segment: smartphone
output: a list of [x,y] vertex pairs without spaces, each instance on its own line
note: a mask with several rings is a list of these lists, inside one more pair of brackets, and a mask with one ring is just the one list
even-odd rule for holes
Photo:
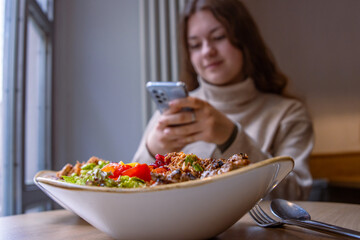
[[[182,98],[186,98],[188,95],[185,84],[184,82],[147,82],[146,87],[152,99],[161,113],[166,110],[169,106],[169,102],[175,99]],[[184,110],[188,111],[191,109],[185,109]]]

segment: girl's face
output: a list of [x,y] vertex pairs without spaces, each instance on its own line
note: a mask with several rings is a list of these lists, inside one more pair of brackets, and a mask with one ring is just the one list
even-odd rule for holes
[[241,50],[233,46],[228,39],[226,30],[222,25],[213,15],[209,10],[203,10],[197,12],[190,17],[188,21],[188,30],[187,34],[188,38],[189,53],[191,62],[195,70],[203,79],[212,84],[217,85],[229,85],[243,80],[242,67],[243,69],[243,54]]

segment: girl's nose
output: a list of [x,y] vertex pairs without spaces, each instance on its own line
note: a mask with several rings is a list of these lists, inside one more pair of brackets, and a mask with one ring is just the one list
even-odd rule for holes
[[216,50],[214,46],[212,46],[214,45],[208,42],[205,42],[203,45],[202,51],[203,55],[207,57],[212,56],[216,54]]

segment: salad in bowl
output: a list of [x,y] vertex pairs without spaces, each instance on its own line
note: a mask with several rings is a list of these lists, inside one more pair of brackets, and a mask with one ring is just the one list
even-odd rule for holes
[[110,162],[94,157],[90,158],[87,162],[64,166],[61,171],[54,171],[44,170],[36,174],[34,181],[47,195],[66,209],[73,212],[95,227],[116,239],[206,239],[214,237],[231,227],[236,222],[272,190],[292,171],[294,164],[292,158],[286,156],[267,159],[252,163],[245,154],[236,154],[228,159],[202,159],[195,155],[176,152],[169,153],[165,156],[157,155],[155,163],[150,165],[136,163]]
[[202,159],[193,154],[186,154],[182,152],[175,152],[164,155],[156,154],[154,164],[148,165],[149,164],[132,163],[124,164],[121,160],[119,163],[111,162],[95,157],[91,157],[88,161],[83,163],[77,162],[75,166],[67,163],[62,170],[56,173],[57,178],[66,182],[81,185],[110,187],[125,188],[135,188],[150,187],[165,184],[177,183],[204,178],[220,174],[243,167],[249,164],[248,156],[245,153],[235,154],[228,159]]

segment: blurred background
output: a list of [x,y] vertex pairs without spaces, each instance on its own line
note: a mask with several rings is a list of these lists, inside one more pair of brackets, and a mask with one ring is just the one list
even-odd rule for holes
[[[145,81],[178,81],[177,20],[186,0],[4,0],[0,0],[0,210],[0,216],[52,209],[55,205],[33,183],[33,176],[41,169],[60,170],[64,164],[88,160],[92,155],[112,161],[129,162],[136,150],[146,123],[154,109],[145,91]],[[320,0],[316,1],[278,0],[243,0],[256,20],[265,40],[281,68],[290,77],[289,92],[305,102],[313,118],[316,137],[315,147],[309,163],[315,180],[310,200],[360,203],[360,76],[360,47],[360,14],[360,0]]]

